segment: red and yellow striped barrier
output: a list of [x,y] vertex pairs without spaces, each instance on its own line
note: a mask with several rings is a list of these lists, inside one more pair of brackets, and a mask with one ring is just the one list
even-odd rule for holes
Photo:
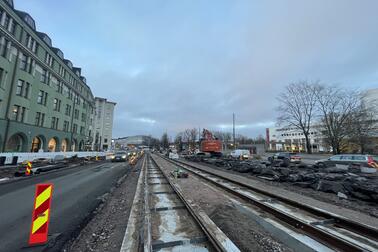
[[50,210],[53,188],[53,184],[37,184],[36,189],[34,205],[32,216],[32,221],[29,239],[29,245],[33,245],[42,244],[47,242],[48,234],[48,228],[50,216]]
[[31,168],[32,170],[32,166],[31,162],[27,161],[25,166],[26,170],[25,173],[27,176],[31,175],[31,170],[32,172]]

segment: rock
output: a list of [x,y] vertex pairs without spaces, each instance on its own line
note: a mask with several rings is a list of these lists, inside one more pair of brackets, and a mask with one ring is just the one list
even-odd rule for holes
[[290,174],[288,177],[288,181],[291,182],[298,182],[303,180],[302,176],[299,174]]
[[346,173],[348,171],[348,167],[335,167],[337,166],[333,167],[325,168],[324,171],[330,173]]
[[239,168],[238,167],[238,172],[243,173],[247,173],[252,171],[252,167],[245,165],[243,166]]
[[339,192],[344,192],[345,190],[342,184],[342,183],[334,181],[322,180],[320,180],[317,185],[316,189],[317,191],[330,192],[337,194]]
[[362,200],[369,201],[371,198],[365,194],[355,191],[351,191],[350,194],[354,197]]
[[279,173],[280,173],[284,176],[289,176],[291,174],[292,170],[288,168],[280,167],[282,168],[278,169]]
[[266,168],[266,166],[262,164],[258,164],[260,165],[254,165],[252,166],[252,170],[251,172],[256,174],[260,174],[262,171],[262,170]]
[[268,167],[261,169],[260,175],[272,175],[270,176],[278,175],[272,168]]
[[303,175],[303,181],[314,181],[319,178],[318,177],[315,173],[314,173],[307,173]]
[[348,199],[348,196],[345,194],[341,192],[338,192],[337,195],[339,198],[344,199]]
[[342,180],[344,177],[345,176],[341,174],[337,174],[329,173],[331,174],[327,174],[323,176],[323,179],[327,180],[334,181]]
[[303,188],[307,188],[311,187],[312,183],[310,182],[297,182],[293,183],[294,186],[298,186]]
[[289,159],[286,159],[282,160],[282,161],[280,165],[280,167],[289,167],[290,165],[290,160]]

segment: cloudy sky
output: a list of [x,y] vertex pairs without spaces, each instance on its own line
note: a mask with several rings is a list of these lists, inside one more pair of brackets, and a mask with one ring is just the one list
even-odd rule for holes
[[306,1],[300,0],[239,0],[86,0],[15,0],[15,7],[32,15],[36,21],[37,29],[50,35],[54,46],[59,47],[75,66],[81,67],[95,96],[105,97],[117,103],[115,114],[113,136],[118,137],[137,134],[148,134],[159,136],[166,131],[171,135],[186,128],[201,127],[217,130],[230,131],[232,124],[232,113],[236,112],[237,132],[250,136],[264,135],[264,129],[275,124],[276,96],[288,83],[299,80],[317,80],[356,89],[378,88],[378,0],[310,0]]

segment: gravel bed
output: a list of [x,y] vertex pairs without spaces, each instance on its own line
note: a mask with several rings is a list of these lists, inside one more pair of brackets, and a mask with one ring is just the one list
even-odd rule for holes
[[[115,251],[119,252],[125,232],[131,208],[133,201],[137,183],[140,172],[142,162],[139,162],[138,165],[134,166],[125,176],[118,181],[117,186],[111,189],[110,193],[103,196],[103,202],[92,214],[92,218],[80,232],[78,236],[73,238],[70,242],[67,243],[63,251],[71,252],[92,251]],[[126,169],[131,169],[128,165]]]
[[[281,243],[260,227],[260,225],[237,209],[227,196],[229,194],[222,190],[215,189],[215,188],[206,184],[202,180],[190,174],[188,178],[177,179],[176,181],[185,196],[186,197],[195,201],[224,233],[238,246],[241,251],[293,251],[285,245]],[[159,163],[163,165],[164,172],[168,174],[176,168],[166,161],[159,158],[155,160]]]

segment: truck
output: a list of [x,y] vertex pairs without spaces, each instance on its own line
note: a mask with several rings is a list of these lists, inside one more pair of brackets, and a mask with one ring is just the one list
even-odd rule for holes
[[218,157],[222,156],[222,142],[214,137],[212,133],[208,130],[203,128],[202,137],[200,140],[200,151],[205,153],[209,153],[212,157]]

